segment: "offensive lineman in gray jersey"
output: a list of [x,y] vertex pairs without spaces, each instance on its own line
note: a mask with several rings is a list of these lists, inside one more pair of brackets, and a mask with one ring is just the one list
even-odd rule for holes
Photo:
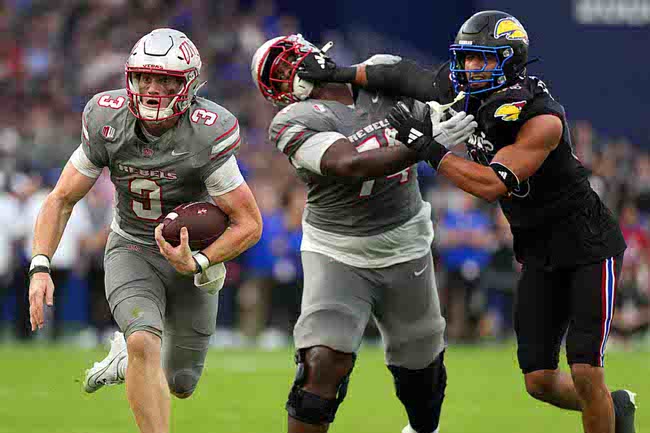
[[[92,393],[103,385],[126,381],[128,399],[140,431],[144,433],[164,433],[169,431],[170,392],[180,398],[187,398],[193,393],[202,372],[210,335],[216,330],[217,292],[223,283],[225,269],[222,263],[235,257],[255,243],[261,234],[261,217],[255,201],[239,170],[234,156],[241,142],[237,119],[224,108],[208,100],[196,97],[201,61],[196,47],[183,33],[170,29],[157,29],[140,39],[131,52],[126,65],[127,89],[99,93],[88,102],[82,116],[82,142],[66,166],[55,188],[44,203],[36,223],[32,262],[30,268],[30,313],[33,330],[43,326],[43,299],[52,306],[54,288],[49,273],[49,259],[54,253],[73,207],[91,188],[104,167],[108,167],[116,190],[116,210],[105,254],[106,294],[112,313],[124,335],[116,332],[109,355],[87,372],[84,388]],[[174,248],[162,239],[160,221],[179,204],[211,199],[230,217],[230,228],[211,245],[193,256],[189,248],[187,229],[181,230],[181,244]]]
[[[365,327],[371,315],[376,320],[384,341],[386,363],[394,378],[396,393],[406,409],[409,421],[403,433],[437,433],[446,380],[443,358],[445,322],[440,313],[431,252],[433,232],[429,205],[422,200],[417,184],[414,164],[428,157],[395,141],[385,116],[395,102],[383,96],[337,84],[318,87],[298,77],[296,73],[307,54],[320,51],[299,35],[271,39],[259,48],[253,58],[251,68],[253,79],[264,96],[276,105],[287,106],[274,117],[269,129],[269,140],[287,156],[309,189],[303,224],[302,258],[305,277],[301,313],[294,330],[298,370],[287,403],[289,433],[326,432],[345,394]],[[467,139],[476,126],[471,116],[461,113],[440,125],[438,141],[450,147]],[[421,116],[429,115],[428,106],[418,103],[412,109]],[[368,62],[396,61],[385,56],[376,56]]]

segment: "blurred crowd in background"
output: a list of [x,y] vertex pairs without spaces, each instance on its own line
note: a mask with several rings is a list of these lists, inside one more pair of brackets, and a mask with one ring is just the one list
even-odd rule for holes
[[[226,107],[238,116],[244,140],[237,160],[256,197],[265,222],[261,242],[238,259],[227,264],[229,278],[221,294],[217,334],[212,338],[215,346],[255,345],[269,348],[290,344],[290,334],[300,309],[302,275],[300,261],[301,219],[306,193],[285,157],[268,143],[265,132],[276,110],[264,101],[250,79],[249,63],[255,49],[270,37],[304,31],[296,17],[277,13],[272,1],[146,0],[37,1],[33,0],[0,0],[0,231],[0,340],[54,340],[92,346],[100,343],[115,329],[103,293],[102,257],[108,226],[112,217],[113,188],[105,172],[87,197],[76,206],[53,262],[56,299],[46,330],[32,336],[28,326],[26,267],[30,259],[33,226],[41,203],[58,178],[60,171],[80,141],[81,115],[84,105],[96,92],[124,87],[124,62],[134,42],[156,27],[171,27],[185,32],[197,45],[203,60],[202,78],[209,82],[200,94]],[[513,335],[511,314],[519,266],[513,258],[510,229],[498,207],[480,202],[436,177],[427,166],[418,167],[423,195],[432,205],[436,236],[434,244],[437,281],[451,342],[505,341]],[[620,219],[628,245],[618,293],[612,341],[631,348],[648,335],[650,282],[650,151],[621,137],[605,137],[586,119],[570,119],[577,157],[592,171],[591,184]],[[399,53],[429,67],[443,61],[379,33],[331,31],[321,35],[321,42],[336,41],[332,55],[339,64],[353,64],[380,52]],[[378,336],[372,324],[367,331],[369,342]]]

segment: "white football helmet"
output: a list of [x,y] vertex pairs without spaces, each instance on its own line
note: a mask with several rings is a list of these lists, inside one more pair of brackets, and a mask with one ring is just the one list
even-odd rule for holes
[[[301,79],[297,74],[298,68],[308,54],[320,51],[317,47],[303,38],[300,34],[286,36],[276,37],[264,43],[254,54],[251,64],[251,72],[253,80],[266,99],[277,105],[282,106],[307,99],[315,86],[312,82]],[[284,78],[278,77],[278,68],[282,65],[290,69],[288,75]],[[288,91],[281,91],[281,83],[288,83]]]
[[[126,79],[126,88],[129,98],[129,109],[135,117],[142,120],[151,121],[159,121],[181,115],[189,108],[200,86],[198,81],[202,63],[197,48],[185,34],[173,29],[162,28],[154,30],[140,39],[133,48],[125,65]],[[184,84],[182,88],[177,94],[163,95],[152,95],[140,93],[137,73],[148,73],[168,75],[184,79]],[[158,108],[146,106],[141,102],[143,98],[152,99],[159,99]],[[168,106],[162,109],[160,104],[163,98],[173,98]]]

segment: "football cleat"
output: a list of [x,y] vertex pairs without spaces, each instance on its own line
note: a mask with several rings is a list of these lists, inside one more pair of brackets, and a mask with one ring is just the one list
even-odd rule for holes
[[616,390],[611,393],[612,398],[615,410],[615,433],[635,433],[635,429],[634,422],[635,418],[636,404],[635,400],[636,394],[628,390]]
[[105,385],[112,385],[124,383],[124,377],[119,375],[118,368],[120,361],[125,360],[127,356],[127,347],[125,339],[121,332],[116,331],[112,340],[109,354],[100,362],[96,362],[91,369],[86,370],[84,384],[84,388],[87,393],[93,393]]

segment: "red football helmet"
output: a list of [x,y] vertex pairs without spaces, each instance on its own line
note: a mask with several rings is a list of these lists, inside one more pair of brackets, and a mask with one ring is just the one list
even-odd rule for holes
[[[277,105],[286,105],[303,100],[309,97],[314,86],[312,82],[301,79],[297,74],[298,68],[307,55],[315,51],[320,51],[316,46],[304,39],[301,34],[277,37],[266,42],[255,52],[251,65],[251,72],[253,80],[266,99]],[[282,90],[282,84],[287,84],[286,89]]]

